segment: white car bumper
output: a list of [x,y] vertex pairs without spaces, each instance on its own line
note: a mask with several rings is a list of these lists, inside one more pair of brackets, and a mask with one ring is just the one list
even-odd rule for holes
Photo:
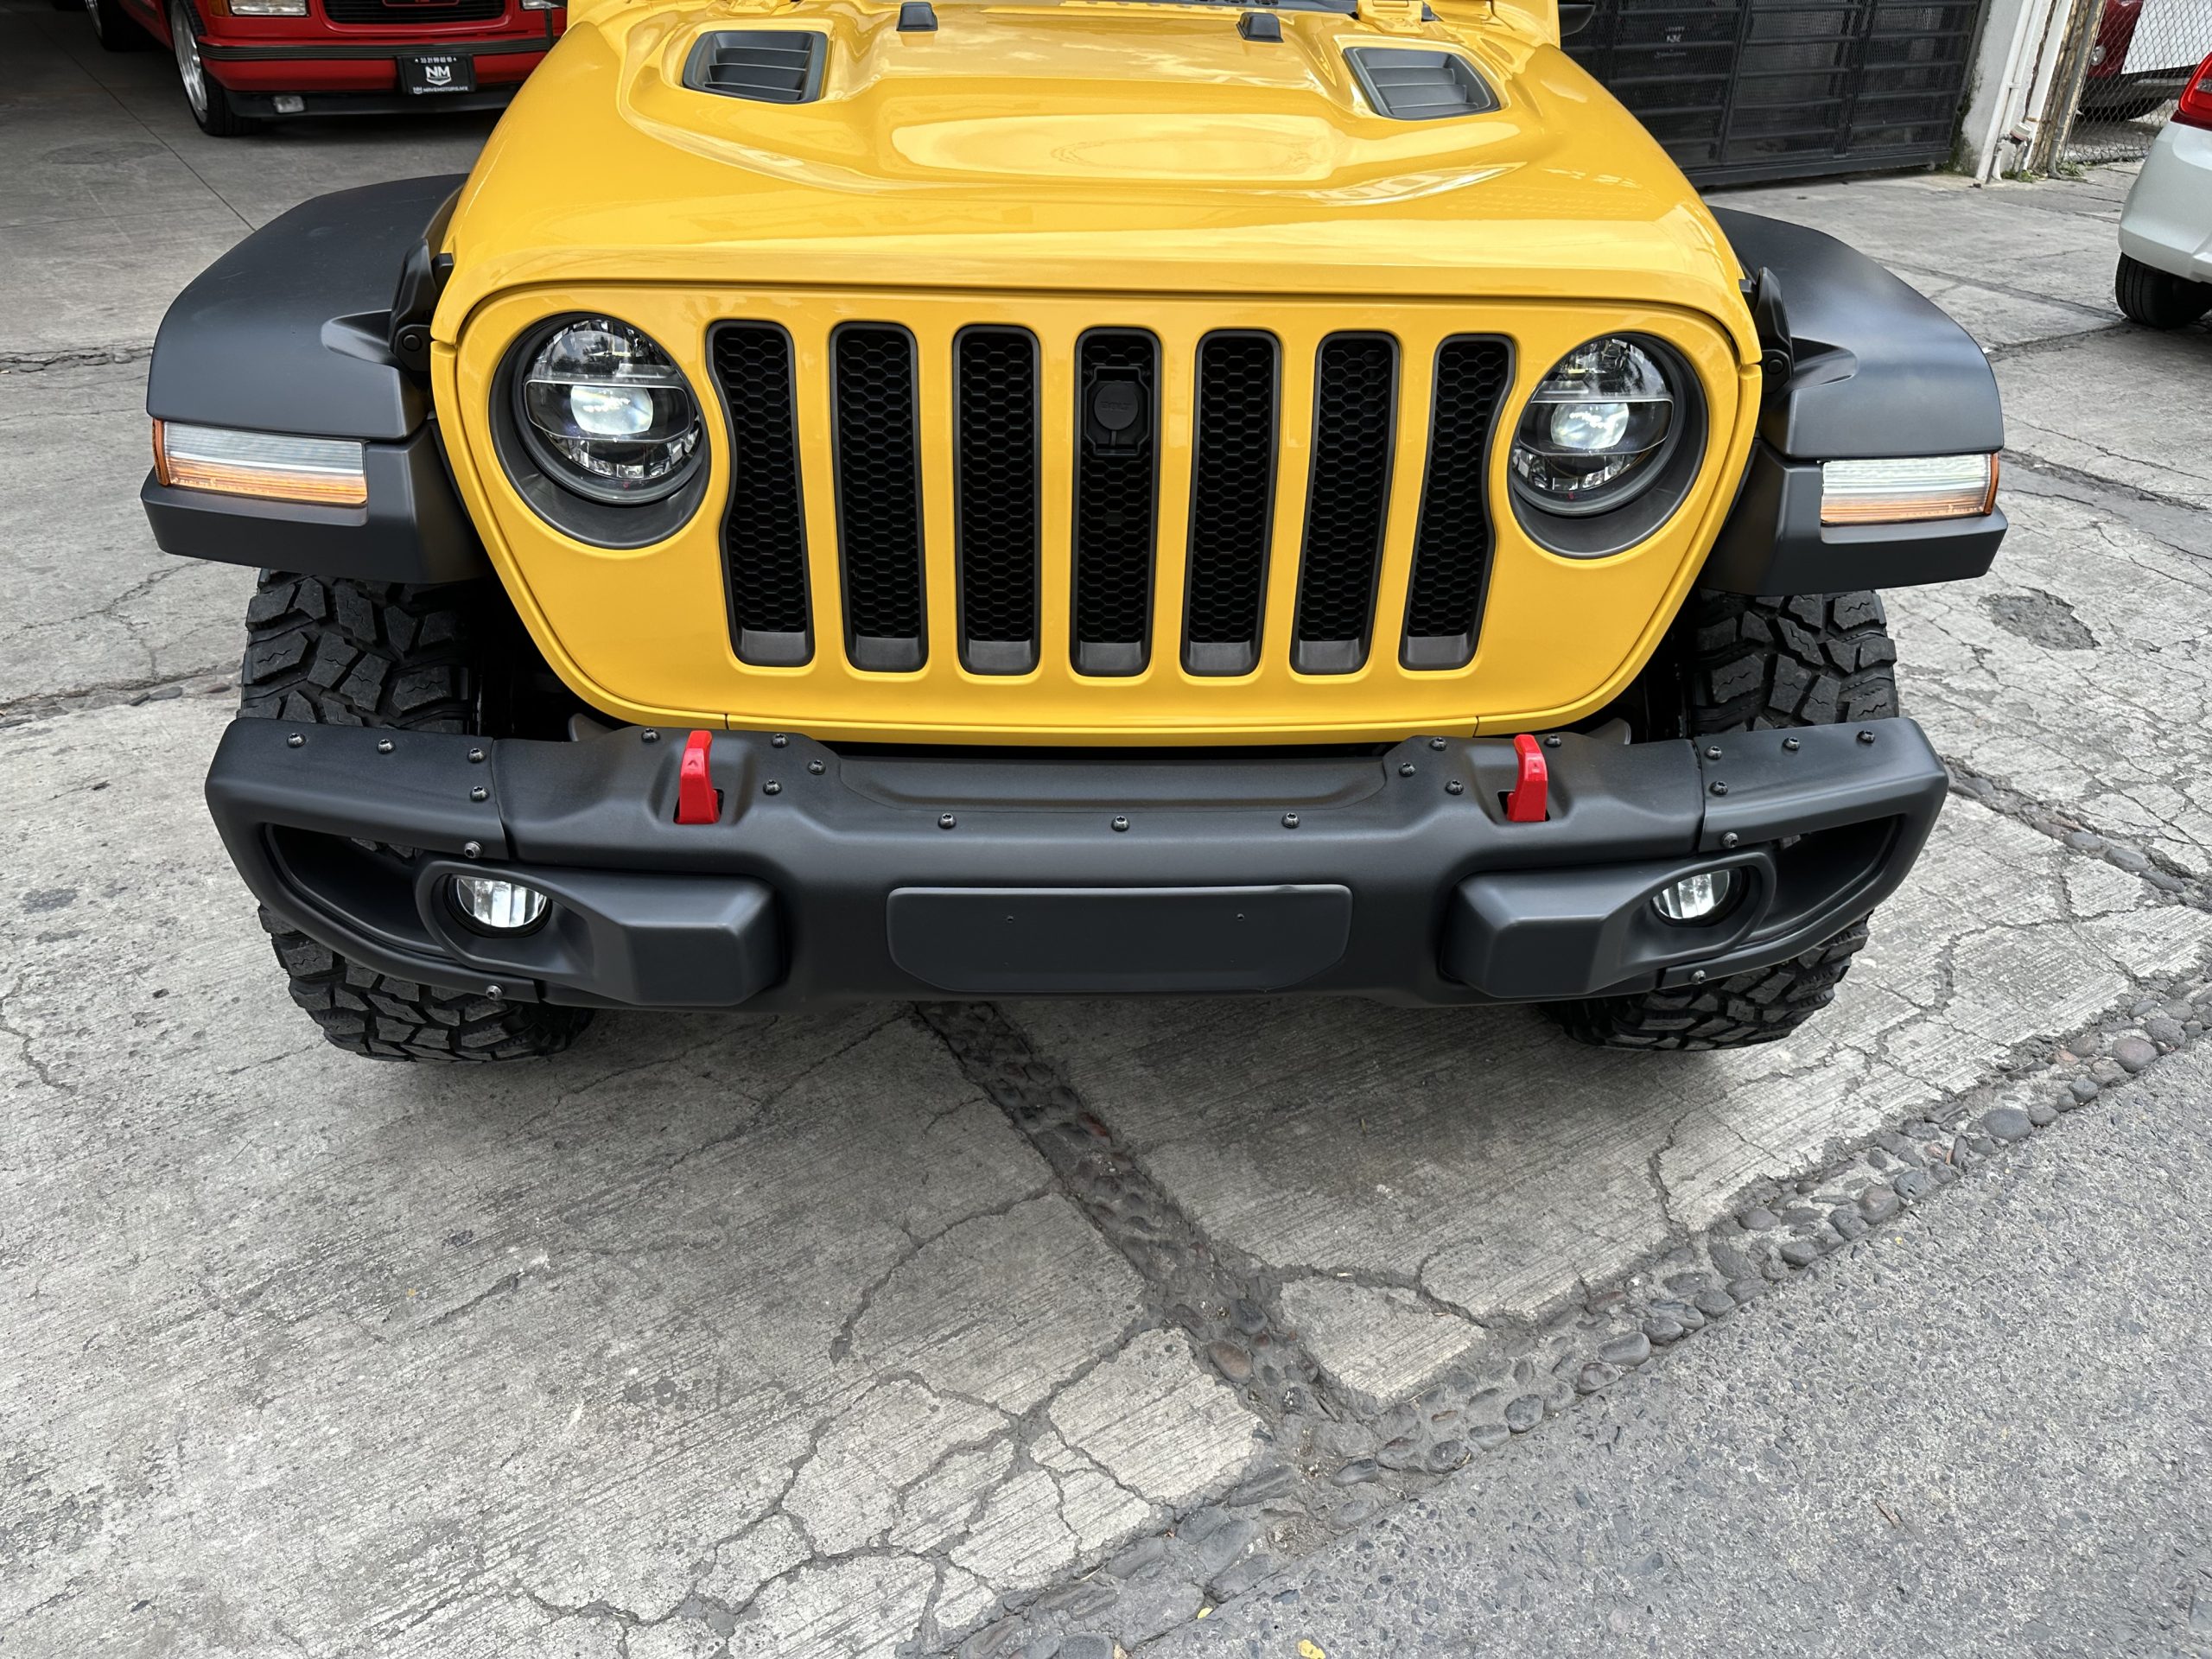
[[2121,251],[2147,266],[2200,282],[2212,282],[2212,130],[2169,122],[2159,133],[2124,205],[2118,233]]

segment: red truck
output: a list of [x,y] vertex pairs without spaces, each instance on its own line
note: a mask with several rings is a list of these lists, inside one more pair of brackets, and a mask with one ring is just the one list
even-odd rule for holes
[[221,137],[245,132],[264,118],[307,114],[393,111],[426,107],[466,110],[502,107],[561,33],[566,18],[563,0],[56,0],[57,6],[85,5],[101,45],[112,51],[136,49],[151,40],[170,48],[194,118],[204,131]]

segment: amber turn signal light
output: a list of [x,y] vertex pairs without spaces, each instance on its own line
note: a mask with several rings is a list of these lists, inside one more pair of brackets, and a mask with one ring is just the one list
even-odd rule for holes
[[361,506],[368,499],[362,443],[354,441],[278,435],[157,421],[152,424],[156,478],[164,486],[289,502],[339,506]]
[[1986,516],[1994,509],[1999,469],[1995,454],[1829,461],[1823,464],[1821,522],[1831,525],[1903,523]]

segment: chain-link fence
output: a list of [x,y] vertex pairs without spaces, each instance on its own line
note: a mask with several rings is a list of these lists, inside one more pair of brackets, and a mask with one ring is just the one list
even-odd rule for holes
[[2063,154],[2069,162],[2085,163],[2133,159],[2144,155],[2172,109],[2192,70],[2212,52],[2212,0],[2090,0],[2075,29],[2086,35],[2085,61],[2078,69],[2081,87]]

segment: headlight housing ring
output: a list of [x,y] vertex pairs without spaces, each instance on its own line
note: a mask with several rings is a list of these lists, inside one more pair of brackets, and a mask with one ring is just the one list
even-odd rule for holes
[[1547,373],[1518,416],[1508,455],[1509,489],[1520,525],[1541,546],[1567,556],[1596,557],[1623,551],[1654,534],[1681,505],[1699,470],[1705,448],[1705,407],[1697,378],[1680,352],[1650,335],[1620,334],[1596,337],[1567,353]]
[[573,314],[545,320],[518,340],[502,360],[492,389],[491,413],[495,447],[510,480],[539,516],[578,540],[611,548],[634,548],[665,539],[691,518],[705,493],[709,449],[705,408],[672,357],[641,329],[602,314]]

